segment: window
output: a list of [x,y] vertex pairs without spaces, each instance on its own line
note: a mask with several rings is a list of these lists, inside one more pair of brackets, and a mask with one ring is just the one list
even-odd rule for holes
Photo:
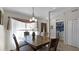
[[11,25],[12,29],[12,35],[14,33],[16,35],[18,42],[21,41],[23,41],[24,36],[24,32],[28,31],[30,35],[31,35],[33,31],[37,34],[37,23],[36,22],[32,23],[27,23],[15,20],[16,19],[11,18],[12,27]]

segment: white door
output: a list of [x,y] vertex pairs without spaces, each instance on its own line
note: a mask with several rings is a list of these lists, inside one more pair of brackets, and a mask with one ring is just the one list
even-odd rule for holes
[[79,19],[74,19],[72,22],[72,45],[76,47],[79,47]]
[[74,19],[72,20],[68,20],[68,21],[67,25],[68,23],[67,30],[68,30],[67,33],[67,43],[70,45],[77,47],[79,47],[79,19]]
[[76,36],[77,34],[76,39],[76,43],[78,48],[79,46],[79,19],[77,19],[76,22],[77,25],[76,26],[77,30],[76,28]]
[[77,43],[76,45],[77,41],[77,20],[75,19],[73,20],[72,21],[72,45],[77,47]]

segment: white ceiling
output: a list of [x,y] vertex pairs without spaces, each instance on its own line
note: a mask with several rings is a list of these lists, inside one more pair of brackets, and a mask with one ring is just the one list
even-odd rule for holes
[[[48,12],[53,10],[55,12],[61,11],[65,9],[65,7],[34,7],[34,15],[37,17],[39,17],[47,19],[48,17]],[[32,15],[33,9],[32,11],[32,7],[4,7],[5,10],[9,10],[18,12],[30,15]]]

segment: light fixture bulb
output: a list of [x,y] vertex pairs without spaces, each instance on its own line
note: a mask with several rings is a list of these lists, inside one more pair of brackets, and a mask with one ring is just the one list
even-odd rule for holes
[[32,19],[29,20],[32,21]]
[[35,22],[37,22],[37,19],[35,19]]
[[35,17],[32,17],[32,21],[35,21]]

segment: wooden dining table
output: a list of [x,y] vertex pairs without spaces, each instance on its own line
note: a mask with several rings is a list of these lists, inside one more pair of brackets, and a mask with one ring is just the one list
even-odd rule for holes
[[35,39],[33,39],[31,35],[30,35],[26,37],[26,41],[29,46],[31,46],[34,51],[38,50],[39,49],[43,47],[41,46],[46,46],[44,45],[49,44],[49,38],[45,36],[35,36]]

